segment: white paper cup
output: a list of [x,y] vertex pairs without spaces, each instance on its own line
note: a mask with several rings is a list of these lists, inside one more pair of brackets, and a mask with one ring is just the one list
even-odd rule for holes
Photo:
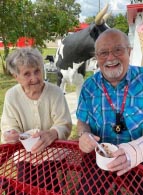
[[[110,170],[107,168],[107,164],[113,161],[115,158],[110,157],[106,157],[100,154],[98,150],[95,149],[96,155],[96,162],[99,168],[100,168],[107,171],[108,170]],[[118,147],[112,144],[108,143],[101,143],[108,147],[108,150],[112,152],[115,152],[118,148]]]
[[24,132],[26,133],[20,134],[19,141],[20,139],[20,141],[23,145],[27,152],[30,152],[32,148],[37,142],[40,138],[40,137],[33,138],[32,135],[38,131],[40,130],[35,129],[31,129],[31,130]]

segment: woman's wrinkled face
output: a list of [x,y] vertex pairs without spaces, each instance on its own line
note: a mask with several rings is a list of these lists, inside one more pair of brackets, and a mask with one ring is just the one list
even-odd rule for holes
[[21,84],[25,92],[26,91],[40,91],[43,86],[43,71],[41,66],[33,67],[32,65],[31,67],[19,66],[18,69],[19,69],[19,73],[15,75],[14,74],[16,81],[17,79],[17,82]]
[[104,34],[98,41],[96,45],[96,58],[101,71],[106,80],[107,80],[112,83],[113,82],[118,83],[125,75],[128,69],[129,64],[129,60],[130,50],[131,50],[127,44],[127,40],[126,42],[125,39],[121,34],[117,33],[111,33],[109,34]]

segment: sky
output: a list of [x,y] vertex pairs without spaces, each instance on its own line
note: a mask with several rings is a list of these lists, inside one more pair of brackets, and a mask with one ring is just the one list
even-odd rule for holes
[[109,3],[109,14],[111,10],[112,14],[117,14],[121,13],[124,14],[127,10],[127,5],[130,4],[131,1],[129,0],[77,0],[75,1],[81,5],[81,9],[80,20],[82,22],[84,22],[85,18],[92,16],[95,16],[99,11],[100,10],[108,3]]

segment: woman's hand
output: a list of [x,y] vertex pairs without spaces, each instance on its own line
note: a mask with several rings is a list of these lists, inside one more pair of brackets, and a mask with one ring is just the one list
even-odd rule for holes
[[[83,134],[79,139],[79,147],[83,152],[88,153],[89,153],[94,150],[97,146],[93,138],[92,140],[91,137],[90,137],[88,132],[87,132],[83,133]],[[94,137],[98,142],[100,138],[96,136],[94,136]]]
[[116,159],[112,161],[112,162],[107,165],[107,166],[109,169],[109,170],[113,172],[116,171],[118,176],[121,176],[122,175],[131,169],[131,165],[129,160],[128,160],[126,155],[123,149],[121,148],[119,149],[115,152],[113,154],[114,157],[116,157]]
[[3,136],[4,136],[5,143],[15,143],[19,141],[19,132],[17,132],[17,131],[13,129],[11,130],[4,132]]
[[40,138],[36,144],[32,147],[31,152],[33,154],[43,151],[46,147],[53,143],[57,138],[58,140],[58,135],[56,130],[52,129],[53,130],[45,131],[40,131],[34,134],[33,137],[40,137]]

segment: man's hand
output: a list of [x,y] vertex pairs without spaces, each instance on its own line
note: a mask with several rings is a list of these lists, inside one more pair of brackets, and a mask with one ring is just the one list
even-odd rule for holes
[[107,165],[107,167],[108,167],[110,171],[114,172],[116,171],[118,176],[121,176],[122,175],[131,169],[130,162],[127,158],[127,157],[123,149],[121,148],[119,149],[115,152],[114,151],[113,155],[116,159],[112,161],[112,162]]
[[[91,137],[90,137],[88,132],[87,132],[83,133],[83,134],[79,139],[79,147],[83,152],[88,153],[89,153],[94,150],[97,146],[93,138],[92,140]],[[96,136],[94,136],[94,137],[98,142],[100,138]]]

